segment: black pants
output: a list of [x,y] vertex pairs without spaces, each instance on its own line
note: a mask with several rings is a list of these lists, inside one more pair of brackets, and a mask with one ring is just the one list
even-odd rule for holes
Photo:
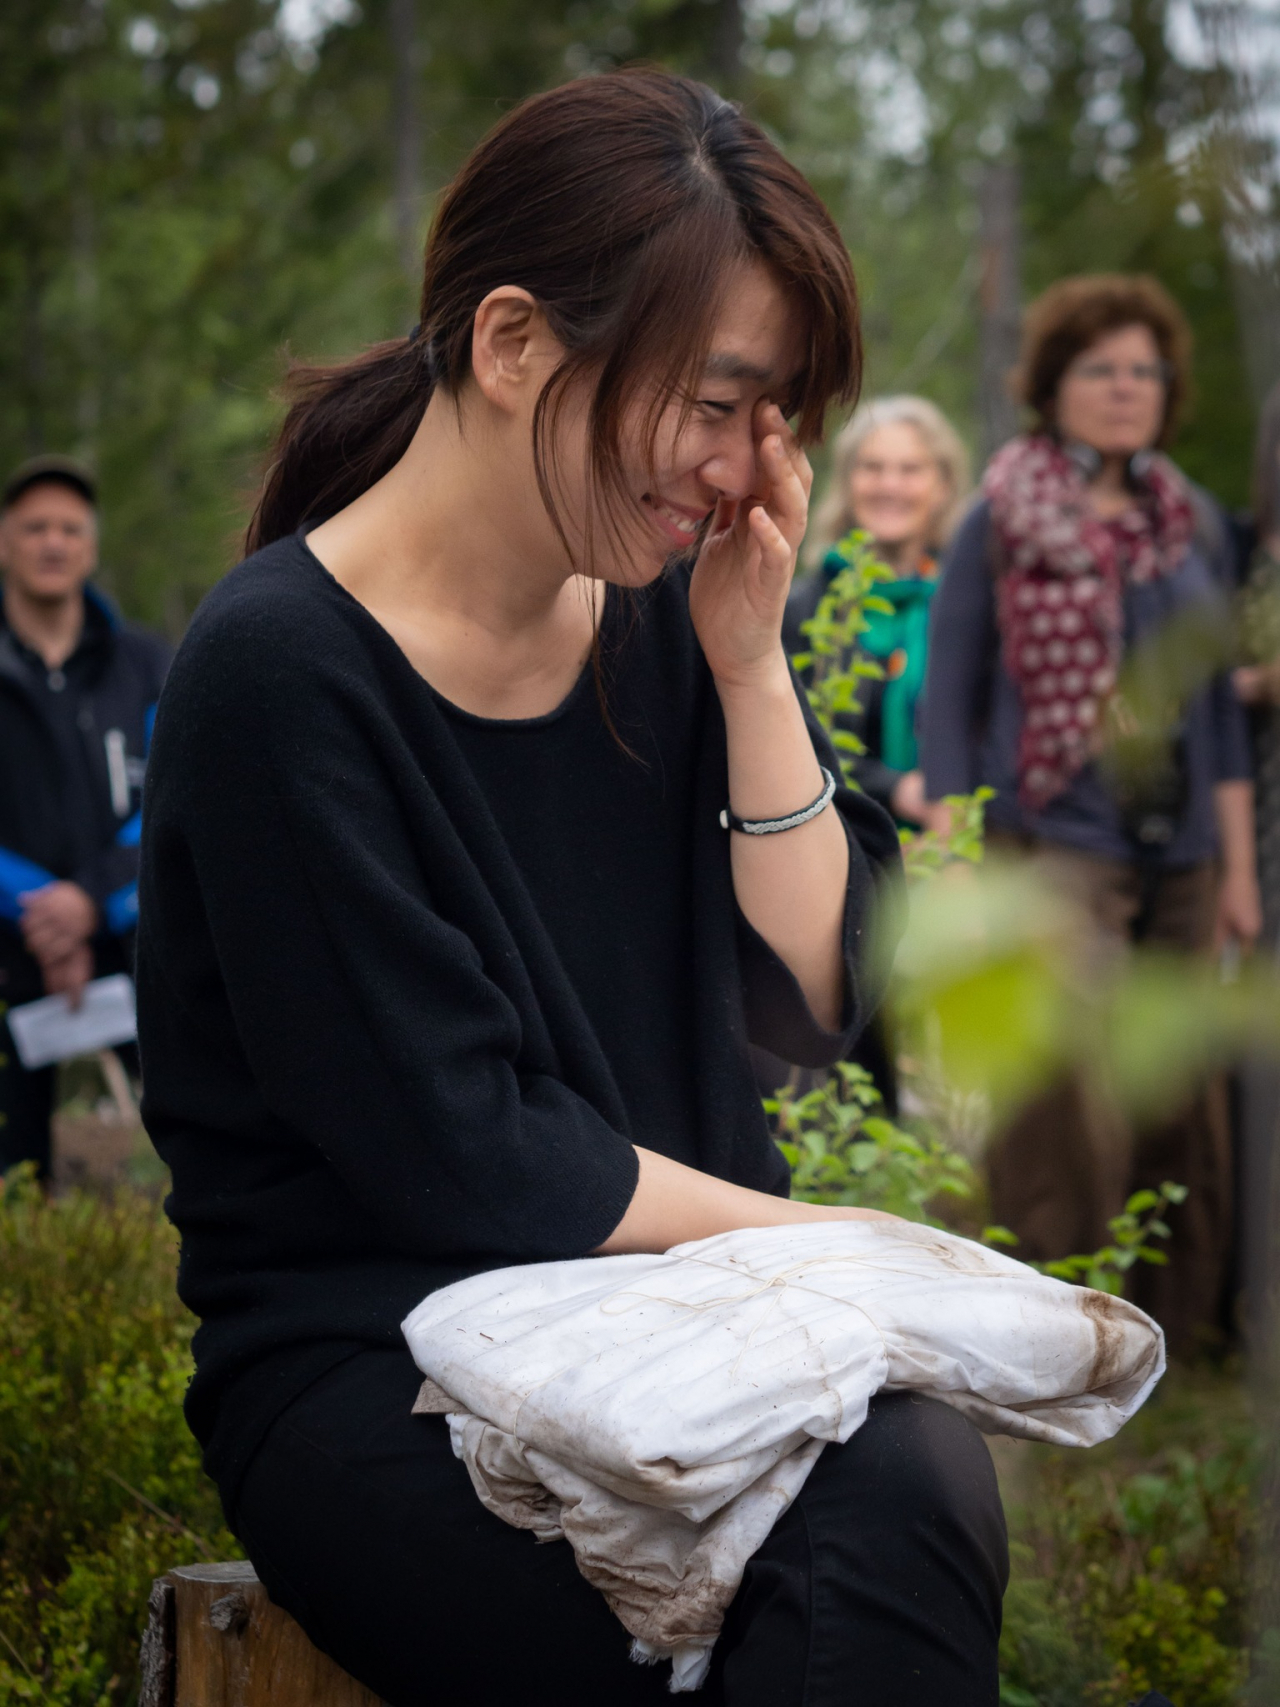
[[39,1178],[47,1179],[51,1165],[51,1123],[55,1091],[55,1068],[48,1067],[30,1071],[22,1066],[6,1022],[0,1019],[0,1175],[21,1161],[35,1161]]
[[[540,1545],[483,1509],[451,1448],[444,1419],[409,1415],[420,1377],[406,1353],[372,1350],[349,1359],[305,1392],[277,1421],[250,1465],[230,1520],[273,1598],[300,1622],[314,1642],[392,1707],[626,1707],[667,1702],[668,1667],[641,1667],[628,1659],[629,1639],[600,1596],[579,1574],[567,1542]],[[1004,1520],[989,1453],[978,1432],[953,1409],[916,1395],[895,1393],[874,1400],[868,1420],[844,1447],[826,1446],[801,1494],[753,1559],[731,1607],[699,1703],[719,1707],[996,1707],[997,1647],[1008,1558]]]

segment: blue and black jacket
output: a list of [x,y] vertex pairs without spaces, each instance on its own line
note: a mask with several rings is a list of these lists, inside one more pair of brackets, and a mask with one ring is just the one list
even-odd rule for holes
[[[87,587],[85,629],[75,652],[59,672],[49,672],[6,626],[0,602],[0,1002],[23,1001],[41,993],[39,969],[23,947],[17,926],[20,894],[57,878],[77,882],[98,905],[103,923],[95,947],[99,971],[126,965],[137,912],[136,888],[142,783],[155,708],[172,653],[164,640],[122,620],[101,593]],[[58,679],[56,703],[49,688]]]

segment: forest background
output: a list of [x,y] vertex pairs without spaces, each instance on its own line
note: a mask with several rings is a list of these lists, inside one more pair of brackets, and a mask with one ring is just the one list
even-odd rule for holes
[[[636,58],[703,75],[764,123],[825,196],[852,250],[864,301],[869,394],[916,388],[952,413],[979,457],[1017,426],[1002,380],[1015,352],[1019,305],[1062,273],[1106,268],[1155,272],[1183,304],[1197,335],[1197,400],[1174,454],[1231,508],[1245,505],[1257,405],[1280,375],[1279,0],[479,0],[4,0],[0,8],[0,470],[41,449],[80,454],[102,477],[104,579],[128,612],[179,636],[203,592],[234,562],[289,357],[333,359],[414,324],[421,249],[434,198],[474,140],[527,92]],[[0,1221],[0,1512],[0,1701],[95,1707],[135,1700],[137,1640],[151,1578],[174,1561],[233,1551],[180,1416],[191,1326],[172,1294],[173,1238],[145,1190],[103,1202],[74,1192],[49,1204],[11,1190]],[[1280,1468],[1255,1474],[1257,1426],[1244,1385],[1232,1369],[1184,1373],[1114,1446],[1071,1465],[1014,1454],[1001,1463],[1016,1541],[1001,1668],[1003,1707],[1118,1707],[1155,1683],[1187,1707],[1280,1701]],[[1024,1069],[1047,1011],[1076,1047],[1097,1035],[1052,996],[1056,937],[1031,921],[978,933],[995,944],[989,968],[953,964],[968,925],[949,897],[950,936],[936,907],[916,906],[935,958],[915,956],[916,983],[938,973],[959,1052],[990,1069],[993,1050]],[[1146,1025],[1103,1022],[1108,1036],[1165,1039],[1146,1061],[1148,1078],[1189,1033],[1138,984]],[[1189,983],[1177,1012],[1204,1032],[1209,993]],[[906,1152],[900,1134],[875,1151],[887,1177]]]
[[703,75],[761,119],[822,191],[846,234],[862,285],[870,392],[919,388],[952,412],[979,454],[1016,426],[1001,380],[1015,349],[1018,303],[1064,272],[1106,268],[1155,272],[1185,307],[1197,335],[1197,403],[1175,450],[1186,469],[1232,507],[1245,504],[1256,405],[1280,372],[1274,113],[1267,66],[1276,58],[1280,11],[1270,4],[1183,0],[432,0],[19,0],[7,0],[0,23],[0,466],[45,449],[83,455],[103,480],[105,580],[129,613],[179,635],[204,590],[233,562],[287,356],[333,358],[412,326],[422,243],[434,198],[469,146],[508,106],[534,89],[638,58]]

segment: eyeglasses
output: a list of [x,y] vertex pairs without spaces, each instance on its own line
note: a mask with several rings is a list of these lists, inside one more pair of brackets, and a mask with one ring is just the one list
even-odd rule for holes
[[1172,377],[1172,365],[1166,362],[1121,364],[1104,360],[1080,362],[1070,370],[1074,376],[1091,384],[1110,384],[1126,378],[1135,384],[1146,385],[1167,385]]

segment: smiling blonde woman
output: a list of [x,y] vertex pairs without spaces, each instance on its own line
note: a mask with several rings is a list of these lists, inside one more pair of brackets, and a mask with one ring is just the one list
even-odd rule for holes
[[838,544],[854,528],[870,534],[878,557],[894,571],[895,579],[880,589],[894,612],[871,614],[861,646],[884,674],[860,683],[861,710],[841,722],[867,745],[853,766],[860,787],[903,822],[916,828],[930,820],[916,744],[916,712],[925,672],[930,604],[936,583],[938,557],[951,538],[969,494],[970,464],[965,446],[940,409],[922,397],[901,394],[861,404],[836,440],[829,492],[817,511],[805,547],[814,570],[796,584],[788,601],[786,639],[793,651],[804,649],[802,623],[812,616],[828,586],[846,563]]

